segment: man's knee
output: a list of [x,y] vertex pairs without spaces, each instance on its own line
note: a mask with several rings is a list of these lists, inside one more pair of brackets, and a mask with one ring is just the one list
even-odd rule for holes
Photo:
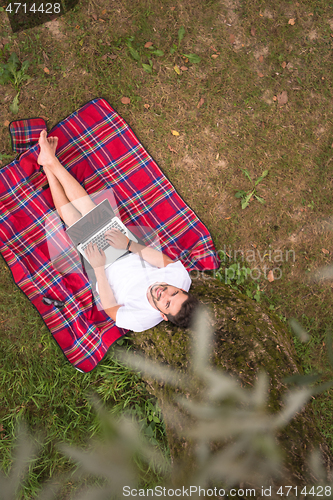
[[82,204],[81,199],[80,200],[80,206],[77,208],[79,208],[82,215],[83,216],[90,212],[90,211],[96,207],[96,205],[92,200],[88,194],[87,197],[82,198],[83,202]]

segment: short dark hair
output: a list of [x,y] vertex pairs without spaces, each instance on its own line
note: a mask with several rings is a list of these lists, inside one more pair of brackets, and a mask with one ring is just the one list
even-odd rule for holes
[[183,303],[178,313],[175,315],[168,314],[166,315],[169,321],[173,323],[177,326],[181,328],[189,328],[192,324],[193,319],[194,315],[196,309],[199,304],[199,300],[193,295],[187,292],[184,292],[188,297]]

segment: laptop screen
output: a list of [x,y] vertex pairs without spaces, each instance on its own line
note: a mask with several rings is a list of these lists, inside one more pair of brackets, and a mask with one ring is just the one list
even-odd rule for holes
[[74,245],[78,245],[79,244],[86,239],[87,239],[101,228],[111,220],[115,215],[111,207],[109,200],[106,199],[84,216],[66,230]]

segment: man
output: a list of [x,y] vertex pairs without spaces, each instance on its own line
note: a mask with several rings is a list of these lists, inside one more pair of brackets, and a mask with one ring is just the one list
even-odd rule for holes
[[[128,249],[131,253],[127,257],[118,260],[106,269],[104,267],[106,259],[104,251],[100,251],[96,245],[90,245],[86,251],[88,259],[94,270],[97,281],[97,287],[103,308],[107,315],[115,321],[118,327],[139,332],[151,328],[163,320],[169,320],[181,327],[188,327],[192,318],[195,307],[198,303],[197,299],[187,292],[192,284],[188,273],[180,261],[174,261],[161,252],[129,240],[124,234],[114,229],[105,233],[108,243],[117,249]],[[57,212],[68,227],[96,206],[82,186],[60,163],[55,155],[58,139],[54,137],[48,138],[45,130],[40,133],[39,141],[40,151],[37,162],[42,165],[47,178]]]

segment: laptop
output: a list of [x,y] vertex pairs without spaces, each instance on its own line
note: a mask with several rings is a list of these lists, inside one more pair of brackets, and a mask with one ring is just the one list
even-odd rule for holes
[[130,232],[122,222],[119,217],[115,216],[114,212],[108,199],[105,199],[71,226],[67,228],[66,232],[69,236],[73,244],[81,255],[90,263],[84,251],[90,243],[97,244],[97,248],[104,250],[106,257],[105,269],[116,261],[116,260],[129,253],[126,249],[117,249],[108,244],[104,236],[105,232],[113,228],[118,229],[130,239],[138,243],[137,238]]

